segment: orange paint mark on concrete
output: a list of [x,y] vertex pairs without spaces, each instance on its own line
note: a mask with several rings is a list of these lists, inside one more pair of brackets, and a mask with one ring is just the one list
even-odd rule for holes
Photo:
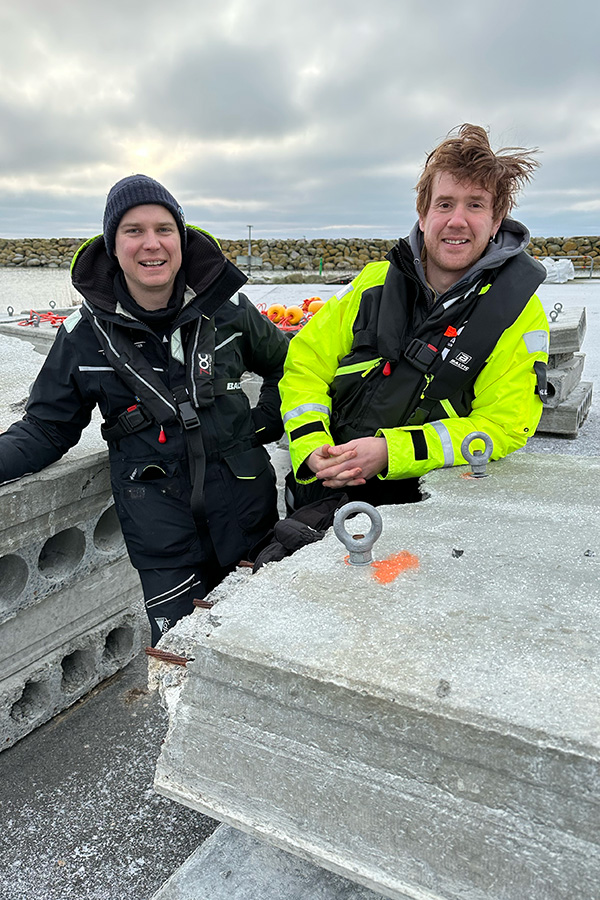
[[419,561],[418,557],[404,550],[383,560],[372,562],[373,576],[379,583],[386,584],[392,582],[401,572],[413,569],[418,569],[419,565]]

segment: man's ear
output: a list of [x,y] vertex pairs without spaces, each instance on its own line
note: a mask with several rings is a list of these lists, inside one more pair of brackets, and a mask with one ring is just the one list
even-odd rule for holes
[[500,215],[492,224],[491,239],[494,240],[501,226],[502,222],[504,218],[504,215]]

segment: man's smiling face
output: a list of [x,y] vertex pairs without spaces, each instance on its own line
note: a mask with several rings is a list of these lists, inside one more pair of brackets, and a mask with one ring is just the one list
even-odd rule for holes
[[130,208],[119,222],[115,238],[115,255],[123,271],[129,291],[138,304],[147,309],[156,309],[166,306],[171,295],[175,278],[182,264],[181,239],[175,219],[165,207],[155,204],[146,204]]
[[440,172],[433,180],[430,206],[426,214],[419,217],[419,225],[424,234],[427,278],[436,291],[443,292],[460,279],[483,254],[491,238],[499,228],[503,217],[494,217],[494,197],[488,190],[471,181],[458,181],[450,172]]

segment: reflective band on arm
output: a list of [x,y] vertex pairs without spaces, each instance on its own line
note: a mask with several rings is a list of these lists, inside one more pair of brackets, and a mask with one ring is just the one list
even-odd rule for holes
[[330,416],[331,409],[321,404],[312,404],[308,403],[297,407],[289,411],[284,415],[283,420],[284,424],[291,420],[300,416],[307,412],[319,412],[325,415]]
[[231,335],[226,339],[220,343],[215,347],[215,352],[228,344],[235,339],[242,336],[243,332],[236,332]]
[[544,352],[549,352],[549,341],[547,332],[543,330],[537,330],[523,334],[523,339],[529,353]]
[[440,420],[430,423],[439,436],[441,442],[444,455],[444,467],[453,466],[455,461],[454,450],[448,429]]

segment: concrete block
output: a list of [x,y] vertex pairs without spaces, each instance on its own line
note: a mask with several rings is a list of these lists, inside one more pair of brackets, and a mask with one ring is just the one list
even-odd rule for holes
[[237,571],[212,594],[216,604],[209,612],[197,611],[161,639],[163,648],[189,657],[186,668],[153,663],[152,678],[159,680],[171,722],[156,770],[157,791],[395,900],[573,900],[597,900],[600,878],[600,626],[597,612],[600,599],[600,458],[515,454],[490,466],[491,476],[475,481],[460,467],[431,473],[424,481],[430,499],[403,507],[383,507],[384,532],[374,551],[377,564],[360,568],[345,564],[346,553],[333,534],[254,575]]
[[[48,321],[40,321],[38,325],[22,325],[18,323],[30,318],[30,311],[26,310],[11,316],[6,315],[0,316],[0,334],[10,337],[14,337],[32,344],[37,351],[43,355],[47,354],[55,338],[58,329]],[[68,316],[77,308],[75,307],[50,310],[49,308],[36,310],[37,314],[52,313],[62,316]]]
[[571,361],[574,357],[574,353],[566,353],[562,354],[549,354],[548,366],[548,370],[550,370],[559,367],[564,363]]
[[10,323],[0,323],[0,334],[27,342],[33,345],[37,352],[46,355],[54,341],[56,332],[49,327],[21,327],[12,322]]
[[221,825],[186,861],[154,896],[152,900],[238,900],[383,900],[380,895],[297,857],[279,850],[228,826]]
[[582,346],[587,327],[586,307],[563,308],[554,321],[550,321],[549,329],[550,333],[549,354],[562,354],[580,351]]
[[547,407],[554,408],[567,399],[580,382],[584,366],[585,358],[585,354],[572,354],[570,358],[548,368],[547,374],[548,382],[552,395],[548,400]]
[[96,453],[83,460],[65,460],[39,473],[0,487],[0,750],[10,745],[88,692],[91,688],[129,662],[142,647],[141,628],[145,621],[138,576],[129,562],[111,496],[106,453]]
[[592,402],[593,384],[589,382],[580,382],[576,388],[557,407],[545,406],[542,415],[537,431],[541,433],[548,433],[561,434],[575,438],[589,411]]

